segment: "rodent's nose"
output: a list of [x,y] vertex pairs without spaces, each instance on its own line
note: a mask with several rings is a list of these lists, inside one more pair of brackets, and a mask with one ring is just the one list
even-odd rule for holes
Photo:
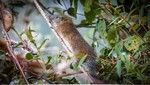
[[52,15],[48,18],[51,20],[59,18],[59,16],[57,15]]

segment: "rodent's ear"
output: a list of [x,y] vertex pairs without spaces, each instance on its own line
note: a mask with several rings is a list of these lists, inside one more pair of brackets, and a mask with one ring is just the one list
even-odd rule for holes
[[51,23],[54,24],[59,23],[61,20],[59,16],[57,15],[51,15],[50,18],[49,18]]

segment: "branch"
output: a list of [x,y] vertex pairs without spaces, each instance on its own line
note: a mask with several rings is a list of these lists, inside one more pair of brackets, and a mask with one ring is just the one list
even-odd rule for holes
[[58,75],[57,78],[60,79],[60,78],[72,75],[83,73],[82,71],[76,71],[74,72],[63,74]]
[[50,11],[49,12],[48,8],[47,8],[39,1],[37,1],[40,6],[50,14],[52,15],[54,13]]

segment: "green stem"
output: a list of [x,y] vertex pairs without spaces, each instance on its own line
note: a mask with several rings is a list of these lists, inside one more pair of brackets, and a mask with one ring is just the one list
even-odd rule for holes
[[45,62],[44,58],[43,58],[41,53],[37,46],[37,44],[35,42],[33,43],[37,50],[39,54],[41,60],[45,63]]
[[12,28],[19,38],[23,43],[23,40],[15,28]]

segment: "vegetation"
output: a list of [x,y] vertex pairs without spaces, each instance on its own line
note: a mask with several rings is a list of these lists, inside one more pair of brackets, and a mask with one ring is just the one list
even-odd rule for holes
[[[92,44],[93,48],[97,49],[100,54],[97,58],[97,61],[100,66],[99,67],[98,76],[100,80],[104,80],[110,83],[129,84],[150,84],[150,1],[148,0],[107,0],[51,0],[58,6],[54,7],[48,6],[47,8],[44,4],[49,0],[41,0],[40,2],[43,9],[50,14],[54,13],[66,15],[70,16],[74,19],[78,19],[80,16],[84,17],[80,23],[75,26],[78,28],[83,27],[88,30],[88,29],[92,29],[95,31],[91,34],[92,38]],[[80,83],[74,78],[76,77],[70,78],[61,78],[58,80],[55,72],[51,70],[59,63],[61,59],[64,59],[63,55],[57,54],[60,56],[53,56],[51,55],[47,56],[47,62],[43,58],[43,54],[41,50],[47,40],[46,38],[41,44],[42,45],[37,45],[35,38],[32,34],[37,31],[32,28],[28,27],[30,21],[22,19],[22,20],[26,26],[25,30],[21,27],[19,28],[25,31],[19,32],[13,26],[10,31],[14,32],[19,38],[17,43],[14,42],[11,46],[13,48],[12,52],[13,51],[18,48],[22,48],[27,51],[26,56],[27,61],[23,61],[32,64],[33,60],[37,61],[39,60],[44,63],[45,67],[44,66],[45,70],[49,70],[49,72],[43,75],[32,73],[28,73],[27,80],[31,83],[70,83],[74,84],[75,83]],[[25,83],[15,64],[11,61],[10,54],[7,53],[4,46],[5,44],[1,45],[3,40],[0,40],[0,81],[1,84],[16,83],[20,84],[21,83]],[[37,9],[34,5],[34,2],[31,0],[2,0],[4,5],[5,3],[5,8],[9,9],[12,13],[15,19],[14,18],[13,24],[18,24],[14,21],[17,20],[17,13],[21,13],[15,10],[19,8],[23,10],[23,6],[27,5],[32,6],[32,9],[27,11],[25,16],[28,16]],[[36,48],[37,52],[36,53],[27,48],[32,46]],[[23,35],[27,36],[29,43],[22,37]],[[104,45],[101,41],[106,42]],[[26,68],[25,73],[29,70]],[[78,12],[82,10],[82,13]],[[81,60],[80,64],[83,63]],[[74,75],[76,74],[71,74]]]

